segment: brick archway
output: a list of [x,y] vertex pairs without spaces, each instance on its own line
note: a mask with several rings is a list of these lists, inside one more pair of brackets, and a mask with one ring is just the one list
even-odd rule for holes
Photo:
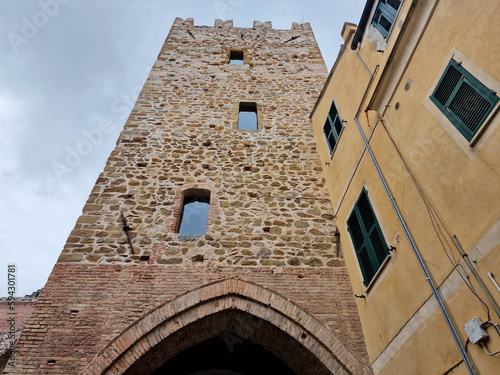
[[170,337],[196,322],[216,316],[221,313],[234,312],[254,317],[265,322],[286,335],[306,349],[331,374],[351,374],[368,375],[373,373],[362,363],[338,340],[330,329],[316,318],[285,298],[274,292],[261,286],[238,279],[226,279],[218,282],[211,283],[191,291],[157,307],[128,327],[104,347],[84,369],[82,373],[86,375],[122,374],[127,372],[138,360]]

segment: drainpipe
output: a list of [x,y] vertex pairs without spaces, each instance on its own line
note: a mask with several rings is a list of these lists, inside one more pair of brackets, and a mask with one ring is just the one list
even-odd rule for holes
[[478,375],[462,343],[459,335],[448,311],[444,303],[444,301],[428,270],[414,241],[394,199],[372,151],[368,141],[365,135],[358,120],[358,116],[361,110],[361,108],[375,75],[379,68],[379,65],[377,65],[369,81],[355,116],[354,120],[361,136],[365,147],[375,168],[398,219],[408,240],[427,281],[438,304],[461,355],[470,375]]
[[[492,305],[498,317],[500,318],[500,310],[498,306],[489,292],[476,270],[472,264],[467,254],[463,249],[457,238],[454,233],[451,237],[456,246],[467,265],[477,280],[480,286],[486,295],[488,299]],[[500,330],[499,333],[500,335]]]
[[355,34],[351,43],[351,48],[352,50],[356,50],[359,42],[361,42],[365,29],[369,21],[369,17],[371,13],[372,8],[375,2],[375,0],[368,0],[366,4],[365,5],[361,18],[358,25],[358,28]]
[[370,76],[371,78],[372,76],[372,74],[362,59],[356,49],[355,51],[354,51],[360,61],[365,69],[368,73]]

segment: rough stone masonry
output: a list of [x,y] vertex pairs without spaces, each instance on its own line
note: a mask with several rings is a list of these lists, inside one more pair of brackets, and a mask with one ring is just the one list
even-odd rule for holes
[[[231,21],[216,21],[214,27],[192,25],[194,20],[177,18],[108,160],[94,187],[28,322],[18,345],[17,368],[6,369],[7,373],[80,374],[89,362],[95,361],[123,331],[160,306],[188,292],[219,280],[235,278],[248,281],[291,301],[323,324],[362,365],[353,368],[364,368],[367,358],[357,312],[341,252],[337,245],[334,220],[318,157],[309,114],[327,77],[327,70],[309,24],[293,24],[291,30],[274,30],[269,22],[254,22],[253,28],[234,28]],[[198,189],[210,192],[210,207],[206,235],[180,235],[177,231],[184,193]],[[239,103],[256,103],[258,131],[238,130]],[[243,65],[229,65],[230,51],[243,52]],[[120,215],[121,211],[126,218],[134,251],[130,247]]]
[[[140,262],[141,256],[150,256],[150,261],[161,264],[182,264],[189,267],[203,255],[203,265],[282,266],[337,266],[342,264],[336,245],[332,212],[324,182],[308,115],[327,76],[327,71],[309,25],[294,24],[292,30],[272,30],[270,23],[256,23],[253,29],[233,28],[231,22],[217,23],[216,27],[193,27],[191,21],[177,20],[172,30],[109,159],[69,237],[59,262]],[[213,195],[208,234],[192,241],[181,241],[176,229],[183,189],[192,187],[209,189]],[[239,102],[255,102],[257,106],[259,131],[237,130]],[[127,217],[136,254],[131,254],[119,212]],[[228,65],[230,50],[243,50],[244,65]]]

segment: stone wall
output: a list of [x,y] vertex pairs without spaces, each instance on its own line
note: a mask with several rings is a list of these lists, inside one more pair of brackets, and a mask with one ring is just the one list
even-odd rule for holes
[[[291,30],[274,30],[269,23],[256,22],[253,29],[231,27],[231,22],[216,22],[217,27],[193,26],[192,20],[177,19],[111,155],[90,196],[58,262],[133,262],[148,261],[153,263],[190,265],[198,261],[205,265],[280,266],[338,266],[344,264],[337,249],[331,205],[325,188],[310,121],[308,116],[327,76],[327,71],[309,24],[294,24]],[[186,239],[175,233],[180,207],[179,192],[188,187],[202,185],[213,192],[212,210],[206,235]],[[256,102],[258,107],[259,131],[237,130],[239,102]],[[120,210],[126,215],[136,254],[131,254],[120,216]],[[229,51],[244,50],[245,65],[229,65]]]

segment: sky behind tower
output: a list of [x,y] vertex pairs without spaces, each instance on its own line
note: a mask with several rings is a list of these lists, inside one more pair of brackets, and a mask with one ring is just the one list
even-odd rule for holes
[[17,296],[23,296],[43,287],[90,192],[109,155],[157,56],[175,18],[194,18],[194,25],[213,25],[215,19],[232,19],[235,27],[252,27],[254,21],[271,21],[275,29],[290,29],[293,22],[307,22],[311,24],[328,69],[332,66],[342,43],[340,33],[344,22],[358,23],[366,0],[91,0],[1,0],[0,5],[0,170],[0,296],[7,296],[7,265],[17,265]]

